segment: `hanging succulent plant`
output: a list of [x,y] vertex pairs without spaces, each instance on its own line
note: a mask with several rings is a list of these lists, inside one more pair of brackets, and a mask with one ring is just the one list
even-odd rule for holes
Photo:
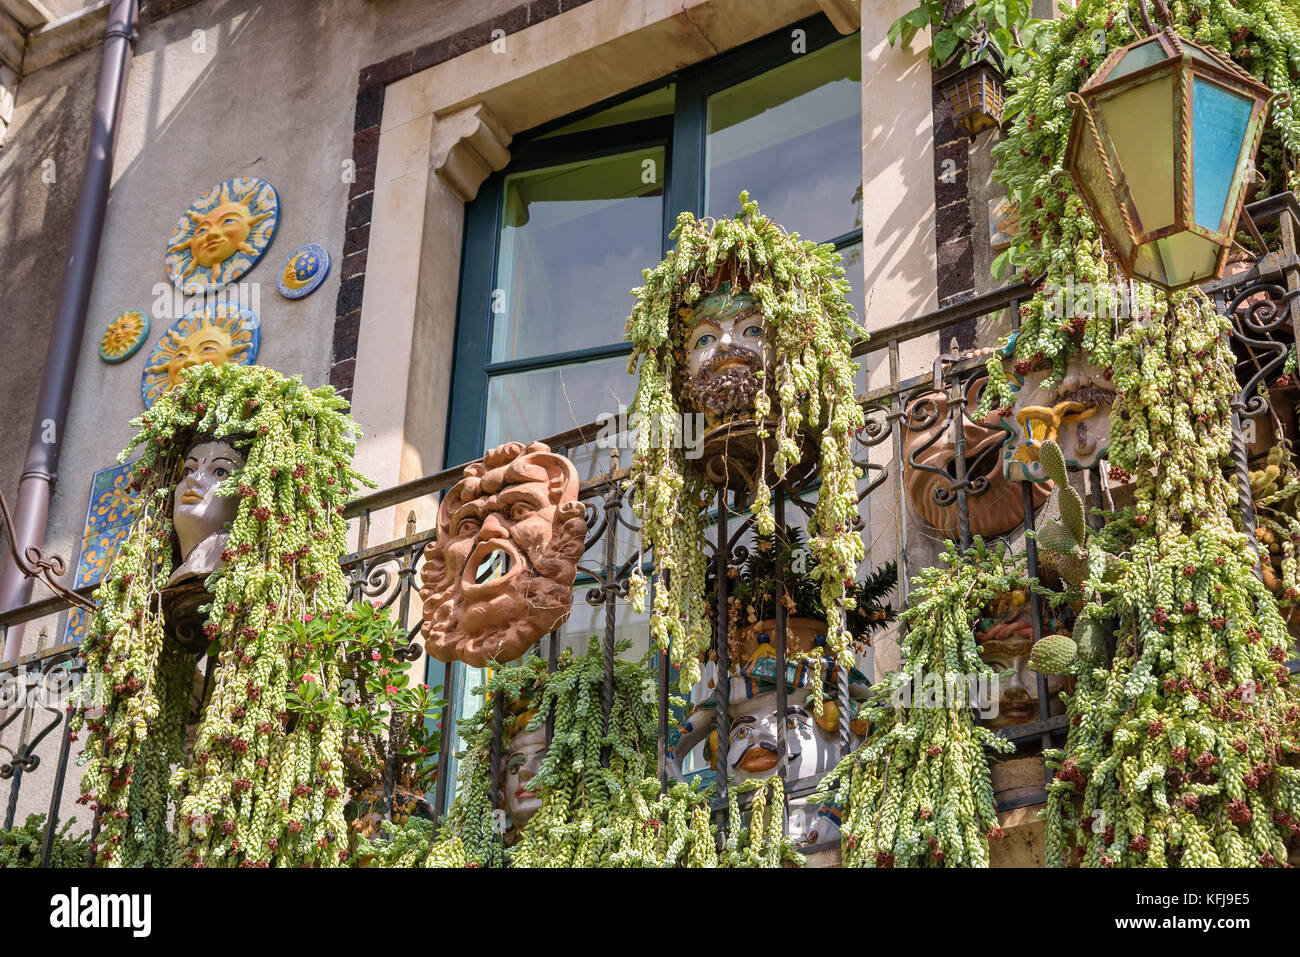
[[1286,666],[1290,642],[1275,599],[1255,573],[1256,557],[1240,524],[1237,491],[1223,474],[1231,463],[1232,421],[1230,403],[1238,387],[1227,337],[1228,325],[1199,291],[1154,301],[1149,318],[1131,324],[1116,342],[1116,401],[1111,461],[1133,478],[1135,504],[1099,538],[1106,560],[1091,560],[1083,587],[1085,620],[1114,622],[1115,656],[1109,665],[1082,658],[1075,667],[1079,684],[1068,705],[1072,723],[1064,750],[1048,756],[1056,777],[1049,785],[1046,840],[1049,864],[1067,863],[1070,842],[1083,866],[1267,866],[1285,863],[1294,821],[1300,816],[1300,771],[1293,766],[1300,726],[1300,707]]
[[[662,795],[654,773],[657,750],[657,717],[649,693],[649,671],[640,664],[616,659],[612,703],[606,731],[603,709],[604,657],[600,641],[593,637],[587,654],[572,659],[548,678],[537,719],[554,712],[555,730],[535,781],[541,792],[541,807],[524,828],[510,859],[512,867],[625,867],[716,866],[716,851],[706,792],[678,782]],[[615,654],[627,648],[620,643]]]
[[874,687],[874,699],[863,709],[873,728],[865,743],[827,774],[812,799],[842,806],[841,847],[845,866],[879,867],[954,866],[988,866],[988,840],[1000,838],[986,747],[1005,753],[1014,745],[975,723],[970,697],[969,680],[994,681],[992,670],[980,659],[975,636],[981,608],[1000,596],[1026,586],[1019,569],[977,538],[963,556],[949,542],[943,567],[926,568],[913,579],[908,610],[898,617],[911,627],[902,645],[904,670],[894,671]]
[[[1051,360],[1054,375],[1043,386],[1052,389],[1064,374],[1068,357],[1081,352],[1101,370],[1112,367],[1120,297],[1119,279],[1103,253],[1099,232],[1064,166],[1072,115],[1066,96],[1079,89],[1100,66],[1107,53],[1139,39],[1133,24],[1141,25],[1136,2],[1125,0],[1083,0],[1073,7],[1062,7],[1062,16],[1032,29],[1031,56],[1017,59],[1025,71],[1010,81],[1004,116],[1013,123],[1005,139],[994,147],[995,177],[1019,208],[1020,230],[1012,247],[994,261],[995,272],[1017,271],[1026,279],[1041,277],[1045,287],[1020,308],[1021,329],[1014,342],[1015,374],[1022,375],[1038,360]],[[1181,34],[1213,46],[1279,93],[1291,93],[1291,102],[1274,106],[1257,162],[1257,182],[1270,193],[1300,186],[1300,10],[1284,0],[1214,0],[1192,3],[1171,2],[1174,27]],[[989,381],[980,410],[1013,405],[1015,391],[999,357],[989,359]],[[1068,281],[1091,290],[1071,315],[1052,291],[1066,287]],[[1149,306],[1153,291],[1140,285],[1137,294]]]
[[[336,864],[346,847],[341,726],[336,718],[289,714],[292,645],[280,643],[276,624],[337,608],[347,596],[339,558],[346,548],[343,506],[363,478],[351,466],[356,433],[342,399],[329,386],[311,391],[299,380],[256,366],[199,364],[132,424],[141,429],[129,449],[144,446],[133,475],[140,492],[134,524],[94,597],[98,605],[82,648],[89,677],[71,727],[88,729],[82,799],[101,815],[96,862],[110,866]],[[211,435],[237,448],[246,462],[215,493],[240,499],[219,570],[206,581],[213,598],[205,613],[212,677],[190,755],[185,753],[185,732],[195,686],[196,660],[189,650],[165,636],[159,597],[173,570],[172,494],[191,443],[199,435]],[[324,695],[338,695],[338,663],[325,663],[317,679]]]
[[[689,329],[678,313],[725,287],[752,295],[761,309],[772,358],[772,382],[761,369],[751,411],[759,421],[775,421],[773,436],[763,427],[759,438],[774,440],[776,452],[771,472],[760,474],[750,502],[761,535],[772,535],[771,485],[806,454],[805,436],[816,446],[820,487],[816,508],[809,521],[809,545],[825,608],[839,607],[864,556],[864,545],[851,524],[856,516],[856,482],[862,475],[850,456],[850,435],[864,423],[853,385],[857,366],[850,356],[851,343],[862,334],[848,302],[849,286],[834,247],[802,241],[770,220],[742,192],[740,213],[732,219],[697,219],[683,212],[672,235],[678,245],[658,267],[646,271],[625,333],[634,346],[628,369],[640,375],[631,413],[641,423],[629,478],[634,512],[642,521],[642,546],[654,550],[655,599],[650,624],[655,641],[681,668],[681,687],[688,688],[698,679],[700,654],[708,649],[712,637],[705,610],[705,559],[701,544],[707,482],[688,458],[681,437],[687,372],[684,339]],[[848,665],[852,661],[838,616],[831,615],[827,641]],[[638,568],[630,591],[634,602],[644,603],[646,581]]]

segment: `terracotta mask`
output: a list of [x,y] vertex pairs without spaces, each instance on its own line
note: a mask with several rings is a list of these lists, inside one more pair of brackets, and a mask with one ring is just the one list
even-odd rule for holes
[[[959,507],[955,500],[942,505],[935,492],[951,493],[956,479],[956,447],[949,418],[949,403],[946,395],[930,393],[910,402],[903,423],[903,476],[908,498],[919,517],[946,537],[955,538],[959,531]],[[993,411],[977,424],[966,415],[962,421],[967,474],[973,485],[967,501],[972,534],[991,538],[1015,530],[1025,520],[1020,487],[1011,485],[1004,474],[999,450],[1008,434]],[[1045,503],[1053,486],[1050,481],[1032,486],[1032,498],[1035,509]],[[966,409],[974,409],[986,378],[978,378],[969,386]]]
[[1053,388],[1044,388],[1043,384],[1052,372],[1051,362],[1040,362],[1025,376],[1009,419],[1003,418],[1004,425],[1015,432],[1002,451],[1004,476],[1011,481],[1048,482],[1038,457],[1042,442],[1054,439],[1060,446],[1068,466],[1079,469],[1092,468],[1107,454],[1110,443],[1110,416],[1115,397],[1114,389],[1102,370],[1085,362],[1081,356],[1070,357],[1060,383]]
[[[1033,627],[1026,591],[1019,589],[999,595],[975,634],[981,660],[991,668],[997,677],[986,699],[978,703],[985,716],[984,724],[992,729],[1038,721],[1038,673],[1027,665],[1033,641]],[[1047,685],[1051,698],[1049,714],[1064,714],[1064,705],[1058,694],[1064,687],[1064,677],[1059,675],[1047,675]]]
[[716,291],[680,311],[681,319],[689,327],[684,342],[686,357],[686,372],[683,388],[687,401],[695,410],[704,414],[708,425],[713,426],[733,416],[743,416],[751,411],[762,381],[757,372],[766,371],[766,382],[772,382],[773,368],[772,346],[767,334],[766,322],[757,299],[746,291],[735,290],[731,283],[723,282]]
[[183,563],[188,560],[200,543],[214,535],[224,534],[237,515],[239,500],[236,496],[218,496],[215,491],[225,480],[245,464],[243,456],[227,443],[219,440],[197,443],[187,455],[183,468],[182,477],[176,486],[173,498],[173,522]]
[[541,443],[510,443],[489,451],[480,462],[466,467],[463,480],[446,493],[438,511],[437,540],[426,547],[421,592],[424,603],[423,632],[427,651],[440,662],[459,660],[475,667],[514,660],[568,617],[572,601],[572,588],[586,533],[585,509],[577,499],[579,481],[576,466]]
[[533,789],[532,781],[538,771],[546,749],[546,732],[544,726],[533,730],[520,730],[511,738],[503,772],[502,791],[506,811],[509,817],[511,827],[517,830],[527,823],[541,806],[540,794]]

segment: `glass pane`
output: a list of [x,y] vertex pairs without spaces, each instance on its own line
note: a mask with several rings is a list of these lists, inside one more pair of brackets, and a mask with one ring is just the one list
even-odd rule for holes
[[1103,139],[1109,134],[1115,176],[1126,179],[1140,222],[1137,226],[1140,232],[1149,232],[1171,225],[1174,221],[1176,183],[1174,175],[1175,125],[1174,76],[1167,75],[1100,101],[1099,106],[1106,128]]
[[662,204],[663,148],[650,149],[507,176],[496,280],[492,301],[493,314],[492,361],[500,361],[558,353],[620,342],[633,302],[628,290],[640,284],[641,270],[658,262],[662,255]]
[[576,121],[537,138],[546,139],[594,129],[630,123],[652,118],[670,115],[675,109],[675,84],[671,83],[666,86]]
[[[604,411],[616,416],[632,399],[636,384],[636,377],[626,374],[626,357],[618,356],[610,359],[496,376],[489,380],[485,447],[490,448],[511,441],[529,442],[595,421]],[[574,459],[585,478],[588,464]]]
[[1226,226],[1223,222],[1226,207],[1237,169],[1253,105],[1252,99],[1231,92],[1199,76],[1193,77],[1193,170],[1194,220],[1197,225],[1217,232]]
[[861,227],[861,65],[859,37],[854,35],[708,98],[706,182],[706,213],[716,218],[736,214],[738,193],[746,189],[768,217],[805,237],[823,241]]
[[1124,55],[1120,61],[1107,77],[1107,81],[1114,80],[1167,59],[1166,55],[1158,39],[1154,39],[1150,41],[1136,46]]

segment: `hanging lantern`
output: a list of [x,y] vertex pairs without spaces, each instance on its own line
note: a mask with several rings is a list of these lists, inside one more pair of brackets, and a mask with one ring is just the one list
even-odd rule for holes
[[943,95],[953,111],[955,121],[972,136],[987,128],[1001,125],[1005,98],[1003,74],[996,63],[988,59],[981,59],[958,71],[940,79],[938,84]]
[[1080,91],[1067,97],[1074,109],[1066,164],[1126,275],[1171,290],[1221,277],[1243,205],[1247,180],[1265,123],[1272,91],[1222,55],[1166,29],[1112,53]]

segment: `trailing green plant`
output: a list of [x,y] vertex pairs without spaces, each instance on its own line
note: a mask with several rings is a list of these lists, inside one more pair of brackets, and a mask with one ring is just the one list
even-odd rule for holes
[[[707,791],[679,782],[661,794],[655,771],[657,756],[657,716],[650,692],[650,673],[644,664],[615,659],[613,694],[607,728],[603,711],[604,657],[601,641],[593,636],[587,654],[574,658],[547,678],[536,722],[553,713],[555,721],[553,736],[535,779],[542,805],[525,826],[510,856],[511,867],[642,867],[717,866],[715,838],[710,818]],[[628,647],[620,642],[616,655]]]
[[[784,785],[780,775],[774,774],[766,778],[748,780],[732,785],[728,792],[729,820],[733,823],[721,854],[722,866],[732,868],[756,868],[803,867],[806,862],[793,841],[784,831],[783,809],[785,804]],[[740,795],[754,792],[747,810],[749,815],[742,815],[739,802]]]
[[[411,815],[400,824],[385,820],[379,823],[381,835],[374,838],[361,837],[349,863],[359,867],[382,868],[410,868],[433,865],[428,863],[437,844],[435,840],[437,825],[430,819]],[[449,847],[438,848],[448,861],[447,866],[467,866],[462,844],[457,837],[449,841]]]
[[999,596],[1027,586],[1016,561],[1005,559],[977,537],[964,555],[949,542],[941,566],[924,569],[913,579],[908,609],[898,617],[911,628],[902,642],[903,667],[879,681],[861,714],[872,723],[868,739],[827,774],[810,800],[842,806],[841,845],[845,867],[988,866],[990,839],[1001,839],[986,748],[1000,752],[1013,751],[1013,745],[975,722],[968,691],[971,679],[994,680],[994,672],[980,659],[974,634],[983,608]]
[[[626,337],[634,344],[627,369],[640,375],[631,413],[640,422],[658,426],[639,429],[628,482],[644,548],[653,549],[656,586],[650,626],[656,644],[681,668],[681,688],[688,688],[699,678],[699,657],[710,645],[711,633],[704,601],[706,573],[702,534],[707,484],[686,456],[681,437],[680,395],[685,364],[685,332],[678,313],[728,281],[760,301],[774,355],[775,410],[764,387],[755,396],[755,417],[774,420],[776,449],[772,475],[760,474],[750,502],[760,535],[774,532],[770,483],[802,459],[802,436],[818,448],[820,486],[816,507],[809,521],[809,545],[825,608],[853,602],[845,596],[865,552],[861,537],[853,528],[861,470],[852,462],[850,436],[863,425],[863,412],[856,402],[850,346],[863,332],[853,317],[840,258],[831,246],[805,242],[768,219],[743,192],[740,212],[733,219],[697,219],[683,212],[672,234],[676,248],[655,269],[643,271],[644,285],[632,291],[638,299],[627,322]],[[837,614],[828,623],[828,644],[848,665],[852,659]],[[639,567],[633,572],[630,600],[643,609],[647,586]]]
[[[536,712],[541,706],[543,690],[549,678],[545,661],[535,656],[531,656],[493,670],[485,685],[473,691],[484,696],[484,704],[473,716],[460,722],[459,729],[466,743],[465,749],[458,753],[458,788],[452,806],[422,864],[427,867],[504,866],[504,833],[497,825],[492,799],[493,773],[490,760],[494,704],[496,696],[527,711]],[[571,653],[567,648],[560,657],[559,671],[570,667]],[[505,754],[510,741],[503,723],[500,753]]]
[[[264,367],[203,364],[187,369],[183,379],[132,424],[140,430],[120,461],[142,445],[132,478],[140,493],[132,527],[95,595],[97,606],[82,646],[89,676],[71,722],[88,730],[82,800],[101,814],[96,863],[109,866],[335,864],[346,851],[341,721],[337,715],[291,714],[294,645],[281,641],[277,624],[341,607],[347,594],[338,556],[347,549],[343,505],[364,478],[351,467],[356,428],[343,411],[347,403],[329,386],[314,390]],[[239,448],[247,463],[216,490],[240,500],[220,569],[206,583],[214,598],[206,608],[211,680],[190,754],[185,754],[185,733],[197,671],[194,655],[164,636],[159,594],[173,570],[172,493],[192,440],[207,434]],[[343,660],[320,661],[319,685],[325,695],[338,695]]]
[[1290,641],[1275,598],[1255,573],[1256,557],[1240,524],[1237,490],[1223,474],[1231,465],[1232,401],[1238,388],[1227,335],[1229,324],[1198,291],[1157,299],[1149,315],[1127,327],[1116,344],[1115,379],[1117,390],[1110,455],[1114,470],[1133,483],[1134,504],[1107,528],[1103,543],[1119,573],[1092,561],[1084,587],[1086,618],[1114,622],[1115,655],[1109,665],[1079,659],[1077,689],[1069,700],[1070,728],[1064,750],[1048,754],[1053,775],[1045,814],[1048,863],[1066,864],[1071,844],[1083,866],[1268,866],[1286,863],[1288,841],[1300,820],[1300,769],[1295,766],[1300,709],[1287,667]]
[[[46,815],[41,813],[29,814],[22,825],[0,830],[0,868],[39,868],[44,844]],[[56,868],[82,868],[87,866],[90,842],[87,832],[72,837],[68,832],[76,822],[70,817],[54,835],[49,866]]]
[[[993,148],[996,178],[1020,210],[1020,230],[1012,246],[993,261],[995,275],[1016,270],[1026,279],[1040,276],[1045,286],[1020,307],[1021,328],[1014,342],[1015,375],[1024,375],[1038,359],[1051,360],[1054,371],[1043,387],[1050,388],[1063,376],[1068,356],[1083,352],[1092,364],[1105,370],[1113,365],[1120,291],[1117,277],[1103,253],[1098,230],[1064,166],[1072,113],[1065,97],[1083,86],[1109,53],[1139,38],[1132,25],[1142,28],[1136,0],[1082,0],[1074,6],[1063,4],[1061,17],[1034,28],[1034,40],[1021,76],[1011,79],[1003,117],[1012,123],[1005,139]],[[1169,4],[1177,32],[1214,47],[1279,93],[1291,95],[1290,105],[1274,104],[1257,162],[1260,193],[1300,187],[1300,10],[1284,0],[1211,0],[1193,3],[1179,1]],[[982,413],[996,405],[1008,408],[1015,398],[1012,385],[997,355],[989,358],[989,383],[981,402]],[[1067,280],[1092,292],[1078,298],[1070,315],[1052,291],[1066,287]],[[1156,293],[1138,283],[1135,313],[1150,309]]]

